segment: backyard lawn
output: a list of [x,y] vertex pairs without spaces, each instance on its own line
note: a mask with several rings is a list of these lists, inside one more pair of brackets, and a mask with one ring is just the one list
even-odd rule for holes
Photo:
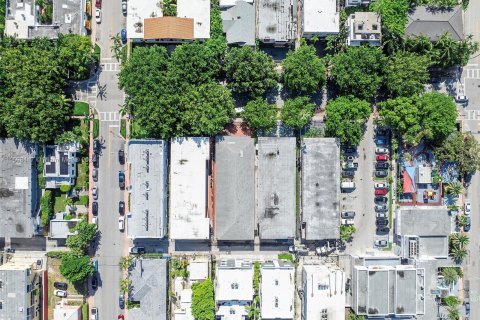
[[54,211],[55,213],[60,212],[64,212],[65,210],[66,204],[66,200],[67,198],[65,193],[61,193],[59,190],[55,190],[54,193],[55,200],[54,207]]
[[77,116],[87,116],[89,113],[89,104],[84,102],[78,102],[78,101],[74,103],[74,115]]

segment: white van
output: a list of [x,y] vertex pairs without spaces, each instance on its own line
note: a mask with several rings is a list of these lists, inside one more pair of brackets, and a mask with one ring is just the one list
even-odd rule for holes
[[341,189],[355,189],[356,187],[355,183],[351,181],[344,181],[342,182],[341,183]]

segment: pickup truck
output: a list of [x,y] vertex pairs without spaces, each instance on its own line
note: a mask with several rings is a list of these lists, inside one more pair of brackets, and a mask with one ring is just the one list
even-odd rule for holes
[[351,169],[349,170],[354,170],[358,168],[358,163],[356,162],[344,162],[342,166],[343,168],[343,169],[347,170]]

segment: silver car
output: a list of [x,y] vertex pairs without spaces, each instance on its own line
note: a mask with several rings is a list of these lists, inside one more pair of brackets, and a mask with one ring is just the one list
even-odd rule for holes
[[98,189],[96,186],[92,188],[92,195],[94,200],[97,200],[98,198]]
[[386,247],[388,245],[388,241],[386,240],[375,240],[375,246],[380,247]]

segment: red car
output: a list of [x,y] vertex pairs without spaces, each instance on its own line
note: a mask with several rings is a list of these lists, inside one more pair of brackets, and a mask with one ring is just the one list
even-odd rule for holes
[[121,314],[117,316],[119,317],[116,319],[120,320],[124,320],[124,316],[125,315]]
[[377,161],[388,161],[389,159],[389,155],[387,154],[380,154],[382,155],[377,155],[376,158]]
[[387,195],[388,193],[388,189],[376,189],[375,191],[375,195]]
[[96,4],[95,7],[101,9],[101,0],[96,0]]

